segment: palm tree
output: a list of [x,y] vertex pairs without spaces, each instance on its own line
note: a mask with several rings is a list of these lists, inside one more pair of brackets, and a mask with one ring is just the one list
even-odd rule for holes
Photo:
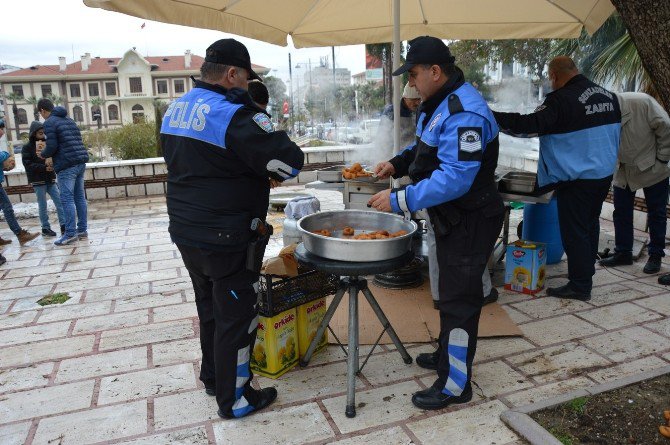
[[38,121],[39,119],[39,112],[37,108],[37,106],[39,99],[37,99],[34,95],[27,98],[26,97],[26,101],[32,105],[33,105],[33,110],[34,120]]
[[18,108],[15,101],[19,101],[23,99],[23,96],[15,92],[7,94],[7,99],[12,102],[12,110],[13,114],[16,133],[16,141],[20,141],[20,133],[18,119]]
[[593,36],[589,36],[584,32],[579,38],[560,41],[554,49],[554,55],[570,55],[579,61],[580,70],[587,76],[598,82],[606,82],[611,81],[621,86],[628,91],[638,89],[656,97],[656,91],[648,74],[644,68],[636,47],[621,18],[618,14],[613,14]]
[[63,99],[62,97],[52,93],[52,94],[47,95],[47,99],[48,99],[55,105],[60,105],[63,103]]

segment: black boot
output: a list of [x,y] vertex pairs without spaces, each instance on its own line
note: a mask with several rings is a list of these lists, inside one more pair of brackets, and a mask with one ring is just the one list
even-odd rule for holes
[[659,273],[661,266],[661,255],[650,255],[648,260],[643,269],[643,273],[650,274]]
[[574,290],[569,283],[565,285],[555,288],[547,288],[547,296],[565,299],[571,299],[583,301],[587,301],[591,299],[590,293],[585,293]]
[[54,231],[49,228],[43,228],[42,231],[42,235],[46,237],[56,237],[57,235]]
[[610,257],[606,258],[599,261],[599,264],[606,267],[614,267],[624,265],[632,265],[633,263],[632,256],[632,252],[616,252]]
[[492,287],[490,292],[489,295],[484,297],[483,306],[496,302],[498,300],[499,294],[496,288]]
[[0,253],[0,266],[6,263],[6,258],[2,255]]
[[440,388],[439,381],[427,389],[415,393],[412,398],[412,402],[416,407],[427,410],[435,410],[445,408],[452,404],[468,403],[472,398],[472,392],[471,385],[467,384],[460,396],[453,396],[444,394]]
[[[276,388],[272,387],[268,387],[260,390],[253,390],[256,394],[256,402],[252,405],[255,409],[248,414],[250,414],[259,411],[270,405],[277,397],[277,392]],[[222,412],[220,408],[217,412],[218,416],[224,418],[236,418],[229,414]]]
[[436,351],[432,353],[423,353],[419,354],[416,358],[416,364],[421,367],[426,369],[437,370],[439,359],[439,351]]
[[658,278],[658,283],[666,286],[670,285],[670,274],[665,274],[667,275],[663,275]]

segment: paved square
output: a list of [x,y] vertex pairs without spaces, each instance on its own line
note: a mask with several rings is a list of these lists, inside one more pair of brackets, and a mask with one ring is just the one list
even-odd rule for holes
[[[509,445],[522,443],[497,417],[506,409],[670,364],[670,291],[639,271],[641,263],[616,269],[617,277],[598,267],[592,301],[585,303],[546,297],[543,292],[534,298],[501,289],[499,302],[525,333],[524,337],[483,339],[479,343],[474,369],[475,397],[466,405],[433,412],[418,410],[410,403],[411,394],[433,383],[436,372],[401,363],[392,344],[377,348],[357,380],[357,416],[351,420],[345,416],[346,357],[340,348],[332,345],[314,357],[307,369],[295,368],[277,380],[256,378],[255,385],[278,387],[279,399],[270,409],[238,421],[218,419],[215,399],[206,395],[198,378],[200,363],[197,315],[190,281],[177,250],[169,240],[164,196],[91,201],[89,239],[59,249],[41,237],[21,248],[15,241],[2,251],[9,261],[0,268],[0,445],[9,444],[226,444],[230,443],[380,445],[460,443]],[[317,194],[324,210],[343,208],[339,192],[309,191]],[[71,299],[62,305],[41,307],[35,301],[52,292],[69,292]],[[550,282],[563,284],[566,262],[548,267]],[[411,356],[434,350],[434,344],[407,345]],[[280,229],[268,247],[267,256],[275,255],[282,246]],[[38,227],[36,218],[21,221],[30,230]],[[304,191],[303,187],[284,187],[276,192]],[[280,225],[284,214],[273,213],[271,219]],[[0,235],[11,239],[2,223]],[[361,346],[361,354],[367,354],[370,346]],[[500,284],[500,271],[493,278]],[[603,220],[604,230],[612,224]]]

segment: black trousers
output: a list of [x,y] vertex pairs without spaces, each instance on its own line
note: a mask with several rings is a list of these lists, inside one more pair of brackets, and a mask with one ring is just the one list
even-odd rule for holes
[[612,176],[606,178],[591,180],[578,180],[565,183],[556,191],[559,222],[562,241],[568,260],[568,274],[570,286],[576,291],[589,294],[592,289],[592,278],[595,273],[595,262],[597,258],[600,228],[599,221],[602,206],[610,187]]
[[436,236],[436,246],[439,269],[439,290],[440,326],[438,376],[436,384],[442,388],[443,393],[458,396],[469,385],[472,374],[472,364],[476,351],[479,320],[483,303],[482,276],[496,240],[500,233],[504,217],[504,207],[501,199],[480,210],[462,213],[460,221],[447,236]]
[[[650,239],[647,249],[649,255],[665,256],[664,252],[667,221],[666,208],[668,201],[669,182],[667,178],[648,187],[643,188],[647,210]],[[624,188],[613,186],[614,209],[613,218],[615,229],[616,252],[632,252],[633,242],[634,242],[633,231],[634,226],[633,221],[635,192],[628,187]]]
[[217,402],[222,413],[230,417],[241,417],[254,410],[256,393],[251,387],[252,374],[249,365],[250,354],[253,350],[258,320],[257,295],[253,286],[259,277],[245,269],[246,252],[219,252],[178,244],[185,265],[192,280],[199,319],[202,356],[200,379],[208,388],[215,388]]

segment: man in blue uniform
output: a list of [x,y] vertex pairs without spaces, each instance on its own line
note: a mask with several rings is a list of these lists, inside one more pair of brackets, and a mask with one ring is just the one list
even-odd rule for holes
[[562,298],[586,301],[590,299],[599,239],[599,219],[602,206],[608,192],[617,160],[621,126],[621,115],[619,103],[613,94],[582,76],[571,58],[559,55],[549,63],[548,74],[554,91],[550,93],[534,113],[528,114],[494,112],[495,119],[503,132],[522,137],[540,136],[540,149],[537,179],[539,188],[556,189],[559,225],[563,245],[568,258],[568,283],[560,287],[547,289],[547,295]]
[[474,87],[466,82],[447,46],[440,39],[426,36],[411,40],[405,64],[392,74],[399,75],[409,70],[409,84],[416,87],[422,99],[416,133],[416,142],[392,159],[376,166],[375,171],[381,177],[409,175],[413,183],[402,188],[385,190],[372,197],[368,204],[379,210],[408,213],[427,208],[436,237],[436,246],[439,269],[439,304],[441,327],[438,350],[434,353],[419,354],[416,363],[425,368],[437,370],[438,378],[432,386],[413,395],[412,402],[421,409],[440,409],[454,403],[465,403],[472,399],[471,379],[472,366],[477,344],[478,323],[483,303],[482,276],[503,222],[504,206],[496,186],[494,177],[498,156],[498,129],[492,114],[484,100]]
[[269,177],[279,182],[295,176],[303,166],[303,153],[288,137],[285,132],[275,132],[267,114],[253,102],[247,92],[247,81],[259,78],[252,69],[248,52],[244,45],[233,39],[221,39],[207,49],[199,80],[191,91],[170,104],[162,122],[161,139],[168,171],[167,200],[170,238],[177,244],[193,284],[200,323],[200,338],[202,353],[201,379],[208,395],[216,395],[219,417],[238,418],[268,406],[278,396],[274,387],[257,390],[251,387],[250,355],[255,341],[258,321],[256,289],[260,264],[271,228],[265,222],[269,200]]

